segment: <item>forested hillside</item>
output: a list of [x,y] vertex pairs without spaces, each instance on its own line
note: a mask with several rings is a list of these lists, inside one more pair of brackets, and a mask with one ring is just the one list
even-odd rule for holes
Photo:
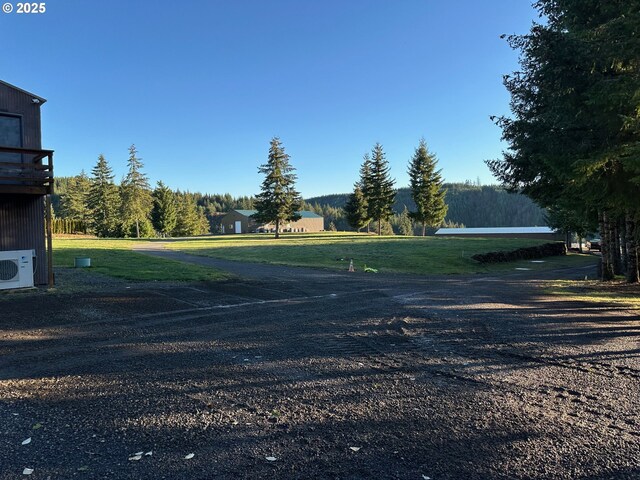
[[[497,186],[479,186],[463,183],[445,184],[447,190],[446,201],[449,207],[446,219],[448,223],[462,224],[468,227],[495,227],[538,226],[545,225],[545,212],[527,197],[522,195],[510,193]],[[307,204],[343,208],[349,194],[333,194],[306,199]],[[408,188],[400,188],[397,193],[394,210],[397,214],[401,213],[405,206],[411,211],[414,207]]]

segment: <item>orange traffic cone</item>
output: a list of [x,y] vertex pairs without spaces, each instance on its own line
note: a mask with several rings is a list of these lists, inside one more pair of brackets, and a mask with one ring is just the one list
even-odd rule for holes
[[353,261],[351,258],[349,267],[348,271],[351,272],[355,272],[354,265],[353,266]]

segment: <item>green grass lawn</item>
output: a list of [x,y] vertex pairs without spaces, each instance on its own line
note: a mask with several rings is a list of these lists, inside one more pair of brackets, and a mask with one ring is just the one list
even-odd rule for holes
[[257,234],[208,237],[168,241],[165,247],[197,255],[252,262],[325,268],[346,270],[352,258],[357,269],[362,270],[365,265],[386,272],[420,274],[459,274],[514,271],[517,267],[534,270],[586,265],[597,262],[594,256],[572,254],[567,256],[546,258],[544,263],[533,263],[526,261],[489,265],[481,265],[470,258],[473,254],[501,250],[508,250],[545,243],[544,241],[532,239],[492,239],[470,238],[412,237],[389,236],[379,237],[364,234],[342,233],[325,233],[321,234],[286,234],[277,240],[271,235],[261,235]]
[[[321,234],[286,234],[277,240],[271,235],[244,235],[205,237],[191,239],[162,241],[168,248],[192,254],[242,261],[346,270],[352,258],[357,270],[362,270],[366,264],[380,272],[422,274],[458,274],[504,272],[526,269],[535,270],[587,265],[598,261],[594,256],[572,254],[567,256],[546,258],[542,264],[525,261],[488,265],[479,264],[470,258],[473,254],[499,250],[507,250],[544,243],[543,241],[530,239],[502,239],[378,236],[348,233],[325,233]],[[73,267],[75,257],[90,257],[92,262],[90,271],[134,281],[166,280],[171,281],[219,280],[227,277],[224,273],[210,268],[163,259],[132,251],[132,247],[138,242],[146,242],[150,240],[113,239],[55,238],[54,243],[54,266],[59,267]]]
[[91,257],[91,266],[88,271],[133,281],[150,281],[154,280],[177,281],[214,281],[229,277],[224,273],[214,269],[155,257],[132,251],[132,246],[139,240],[101,239],[66,239],[53,238],[54,267],[74,267],[74,257]]

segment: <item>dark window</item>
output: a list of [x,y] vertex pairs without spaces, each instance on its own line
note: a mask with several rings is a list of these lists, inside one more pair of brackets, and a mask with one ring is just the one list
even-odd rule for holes
[[[0,146],[17,147],[22,147],[22,132],[21,117],[5,115],[0,115]],[[21,162],[21,155],[19,154],[0,152],[0,162]]]

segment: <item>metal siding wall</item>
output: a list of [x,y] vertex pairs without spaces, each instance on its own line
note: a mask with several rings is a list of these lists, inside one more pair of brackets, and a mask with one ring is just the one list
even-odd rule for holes
[[[43,196],[0,194],[0,250],[36,249],[36,274],[34,278],[35,283],[40,285],[47,284],[47,263],[45,243],[45,205]],[[23,148],[41,149],[40,105],[32,102],[32,96],[0,83],[0,112],[22,115],[23,143]]]
[[22,115],[23,143],[23,148],[41,149],[40,109],[40,104],[34,104],[31,96],[0,83],[0,112],[3,112]]
[[236,219],[237,213],[235,212],[229,212],[222,218],[221,223],[221,224],[225,226],[225,234],[233,234],[234,230],[230,229],[228,225],[233,224]]
[[[222,219],[221,224],[225,226],[225,234],[235,234],[235,221],[241,221],[242,225],[242,233],[247,233],[250,228],[250,219],[247,217],[238,213],[239,212],[232,211],[225,215]],[[228,227],[233,224],[233,229]]]
[[318,218],[302,218],[294,222],[291,222],[291,227],[297,229],[304,228],[305,232],[319,232],[324,230],[324,220],[322,216]]
[[531,233],[511,234],[460,234],[453,233],[449,234],[435,235],[440,238],[484,238],[488,239],[497,238],[513,238],[546,240],[550,242],[557,241],[564,241],[564,235],[560,234]]
[[47,283],[47,266],[45,242],[44,197],[24,195],[0,195],[0,251],[13,250],[36,249],[36,274],[34,279],[35,283],[41,285]]

